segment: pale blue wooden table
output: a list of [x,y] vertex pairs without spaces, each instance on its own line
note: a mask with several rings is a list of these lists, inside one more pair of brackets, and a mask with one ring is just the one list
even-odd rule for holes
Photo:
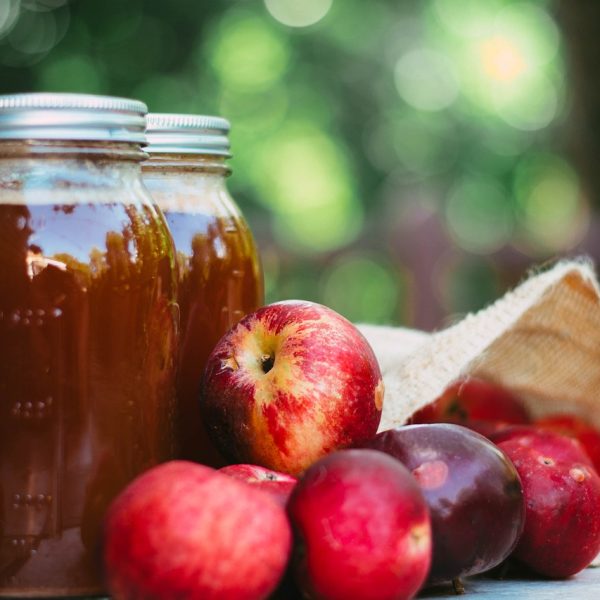
[[483,577],[478,577],[464,580],[465,594],[457,596],[451,586],[437,588],[428,590],[418,596],[419,600],[429,599],[480,600],[503,600],[507,599],[528,600],[600,600],[600,568],[588,568],[568,580],[508,579],[500,580]]

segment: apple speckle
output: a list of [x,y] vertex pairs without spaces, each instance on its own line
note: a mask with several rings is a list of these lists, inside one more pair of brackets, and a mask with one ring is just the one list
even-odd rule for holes
[[578,467],[574,467],[570,469],[569,473],[572,479],[579,483],[583,482],[586,478],[586,473],[582,468]]

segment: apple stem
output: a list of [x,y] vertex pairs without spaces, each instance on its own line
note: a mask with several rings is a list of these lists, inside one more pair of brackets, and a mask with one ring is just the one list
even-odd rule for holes
[[453,588],[456,595],[461,595],[465,593],[465,589],[463,584],[460,578],[454,578],[452,581]]
[[260,359],[262,369],[265,374],[269,372],[273,367],[275,359],[275,357],[271,354],[263,354]]

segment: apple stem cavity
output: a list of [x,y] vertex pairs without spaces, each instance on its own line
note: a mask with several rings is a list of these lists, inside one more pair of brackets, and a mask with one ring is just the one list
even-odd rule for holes
[[275,361],[275,356],[272,354],[263,354],[260,359],[262,371],[266,374],[273,368]]

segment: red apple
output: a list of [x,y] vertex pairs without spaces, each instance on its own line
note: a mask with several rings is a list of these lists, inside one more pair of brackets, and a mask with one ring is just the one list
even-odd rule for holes
[[579,462],[594,467],[592,462],[582,445],[576,439],[562,435],[556,432],[529,425],[514,425],[490,434],[489,439],[497,445],[509,441],[513,441],[519,445],[528,447],[533,446],[539,451],[544,453],[554,460],[562,461]]
[[506,389],[496,384],[478,378],[471,377],[457,381],[448,387],[441,397],[414,414],[409,421],[413,424],[446,422],[465,425],[467,421],[495,421],[510,424],[528,423],[530,420],[527,412],[519,399]]
[[503,431],[509,427],[519,427],[515,425],[511,425],[505,421],[483,420],[471,419],[473,420],[467,420],[461,423],[461,425],[484,436],[489,439],[498,433]]
[[171,461],[149,470],[131,483],[110,505],[105,521],[104,550],[106,581],[112,597],[118,599],[170,600],[174,598],[234,600],[262,600],[275,589],[285,570],[291,546],[291,531],[284,509],[268,495],[206,466],[183,461]]
[[582,419],[574,415],[566,414],[558,414],[554,415],[550,415],[534,421],[534,426],[551,431],[577,439],[583,447],[594,465],[596,471],[600,473],[600,432]]
[[244,464],[236,464],[224,467],[218,470],[222,473],[251,485],[270,494],[275,499],[283,506],[285,506],[293,489],[297,482],[296,478],[290,475],[267,469],[258,465]]
[[553,451],[546,436],[538,448],[535,437],[531,436],[527,444],[523,444],[523,438],[515,438],[499,443],[499,447],[510,457],[519,473],[523,485],[526,503],[525,527],[515,551],[514,556],[539,574],[554,578],[564,578],[575,574],[588,566],[600,551],[600,478],[592,467],[582,462],[556,457],[563,455],[563,448]]
[[413,598],[425,580],[431,559],[431,529],[426,505],[417,483],[399,462],[380,452],[369,450],[340,450],[320,460],[307,470],[292,493],[288,506],[288,512],[296,533],[296,578],[306,597],[324,600],[396,600]]
[[201,387],[201,408],[209,431],[218,447],[234,462],[258,464],[277,471],[298,474],[327,453],[370,438],[375,434],[380,420],[383,397],[383,384],[378,363],[367,341],[353,324],[329,308],[315,303],[300,301],[286,301],[268,305],[245,317],[221,339],[208,359]]

